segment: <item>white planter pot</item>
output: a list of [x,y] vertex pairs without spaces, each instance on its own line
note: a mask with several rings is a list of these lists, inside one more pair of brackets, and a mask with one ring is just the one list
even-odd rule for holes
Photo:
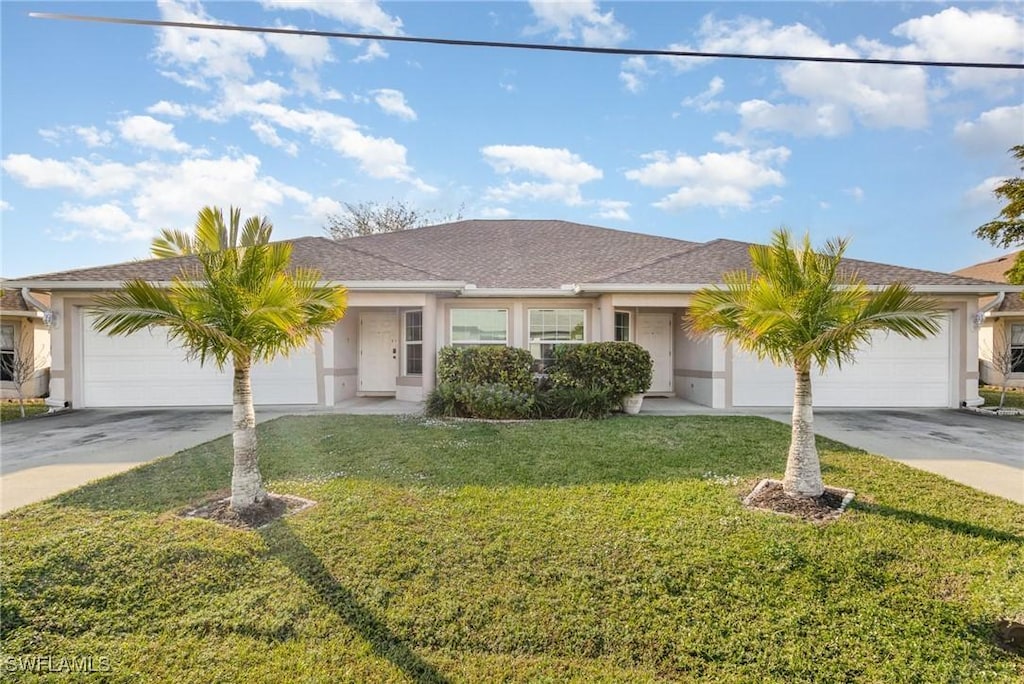
[[622,408],[623,412],[629,415],[635,415],[639,413],[641,408],[644,397],[643,393],[626,396],[622,401]]

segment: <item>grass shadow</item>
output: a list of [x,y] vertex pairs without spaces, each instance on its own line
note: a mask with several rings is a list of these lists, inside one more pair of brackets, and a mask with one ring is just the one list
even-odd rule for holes
[[882,516],[897,519],[907,523],[927,525],[940,530],[959,534],[963,534],[997,542],[1024,543],[1024,537],[1008,532],[978,525],[973,523],[949,519],[923,513],[893,507],[881,504],[854,500],[849,508],[869,514]]
[[298,537],[285,520],[258,530],[270,549],[272,555],[283,563],[317,593],[330,609],[367,641],[376,655],[388,661],[403,671],[411,680],[420,684],[446,684],[450,681],[430,664],[421,658],[406,644],[388,628],[386,624],[360,603],[354,594],[335,579],[319,558]]

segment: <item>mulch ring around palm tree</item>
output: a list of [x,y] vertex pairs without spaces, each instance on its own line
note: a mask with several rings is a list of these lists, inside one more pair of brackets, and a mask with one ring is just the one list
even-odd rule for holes
[[798,497],[789,495],[784,491],[782,481],[766,479],[760,482],[744,500],[744,505],[750,508],[755,508],[772,512],[790,515],[810,522],[823,523],[837,519],[845,510],[854,497],[854,491],[825,486],[824,492],[819,497]]
[[267,493],[266,498],[260,503],[239,511],[230,508],[230,496],[225,496],[226,492],[222,491],[197,507],[184,510],[177,515],[183,518],[197,518],[209,520],[234,528],[254,530],[261,528],[280,518],[297,513],[313,506],[316,502],[295,496]]

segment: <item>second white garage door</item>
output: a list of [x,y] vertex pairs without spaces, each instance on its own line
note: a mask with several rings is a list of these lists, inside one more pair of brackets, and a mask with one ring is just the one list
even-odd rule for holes
[[[875,334],[870,347],[861,352],[853,364],[844,364],[841,370],[832,367],[823,375],[812,371],[812,398],[815,407],[945,407],[950,405],[950,384],[951,362],[949,323],[948,318],[943,321],[939,335],[922,340],[910,340],[895,334]],[[768,361],[759,361],[749,353],[736,351],[732,357],[733,406],[791,406],[794,381],[793,369],[776,367]]]
[[[204,406],[212,405],[229,406],[232,401],[232,372],[230,366],[221,372],[209,361],[205,367],[196,362],[186,362],[184,353],[180,348],[169,345],[165,334],[160,331],[144,331],[125,337],[113,337],[94,331],[86,317],[82,322],[81,370],[77,379],[80,384],[78,407]],[[270,363],[254,365],[252,375],[253,396],[255,404],[316,404],[316,370],[313,350],[312,346]]]

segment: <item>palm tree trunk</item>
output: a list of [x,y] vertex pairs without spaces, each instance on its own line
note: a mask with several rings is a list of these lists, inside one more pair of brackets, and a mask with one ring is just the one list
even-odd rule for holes
[[235,358],[234,367],[233,396],[233,442],[234,462],[232,475],[230,507],[234,510],[243,510],[265,500],[266,493],[262,486],[262,480],[258,465],[256,427],[255,414],[251,389],[251,360]]
[[809,364],[797,364],[793,405],[791,441],[783,484],[784,492],[790,496],[803,497],[818,497],[824,492],[818,453],[816,448],[813,424],[812,391]]

